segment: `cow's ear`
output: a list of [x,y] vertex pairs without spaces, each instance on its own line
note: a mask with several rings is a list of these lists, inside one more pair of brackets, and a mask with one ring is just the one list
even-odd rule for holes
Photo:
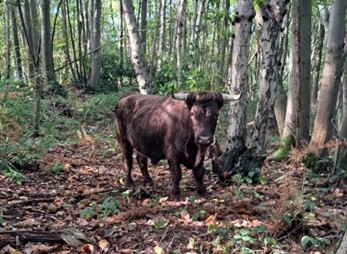
[[194,93],[189,93],[187,96],[187,97],[185,101],[189,109],[191,109],[194,104],[196,99]]
[[218,109],[221,109],[224,104],[224,101],[222,100],[217,100]]

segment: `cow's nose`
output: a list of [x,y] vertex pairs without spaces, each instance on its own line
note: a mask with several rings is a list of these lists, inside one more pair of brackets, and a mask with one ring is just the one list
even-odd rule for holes
[[212,142],[213,141],[212,136],[200,135],[198,138],[198,143],[201,145],[210,145]]

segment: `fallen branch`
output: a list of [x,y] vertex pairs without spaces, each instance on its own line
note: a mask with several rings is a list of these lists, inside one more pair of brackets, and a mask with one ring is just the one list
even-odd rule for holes
[[85,243],[91,243],[96,245],[97,243],[93,240],[85,236],[85,234],[73,228],[65,229],[59,231],[48,231],[50,232],[42,231],[22,231],[18,230],[16,231],[4,230],[0,230],[0,235],[8,235],[15,238],[23,243],[30,242],[64,242],[73,247],[81,246]]

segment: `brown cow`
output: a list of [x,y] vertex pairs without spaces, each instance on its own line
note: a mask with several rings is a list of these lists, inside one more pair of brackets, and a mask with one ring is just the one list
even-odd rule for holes
[[152,164],[156,164],[162,159],[167,159],[171,173],[172,183],[172,196],[176,199],[180,199],[180,190],[179,185],[182,175],[180,164],[192,170],[196,181],[197,190],[198,194],[202,195],[206,194],[206,188],[203,183],[203,178],[205,171],[203,166],[204,154],[208,147],[213,141],[219,110],[223,105],[225,100],[237,100],[241,95],[227,95],[215,92],[194,92],[186,94],[175,94],[171,97],[135,94],[126,94],[121,97],[115,108],[117,139],[120,145],[123,156],[123,163],[127,171],[127,176],[126,181],[128,185],[133,183],[131,173],[133,161],[133,148],[137,153],[136,158],[146,183],[153,183],[147,168],[147,157],[151,160]]

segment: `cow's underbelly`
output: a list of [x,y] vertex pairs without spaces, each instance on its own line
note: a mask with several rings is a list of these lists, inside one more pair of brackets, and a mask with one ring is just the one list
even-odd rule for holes
[[157,164],[160,160],[165,159],[165,155],[163,151],[163,147],[161,142],[158,141],[158,139],[149,139],[143,136],[139,137],[129,137],[128,139],[130,143],[138,153],[148,158],[152,161],[153,164]]

